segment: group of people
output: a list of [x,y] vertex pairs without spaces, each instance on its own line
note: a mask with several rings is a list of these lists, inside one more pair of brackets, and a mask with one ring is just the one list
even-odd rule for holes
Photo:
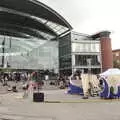
[[17,83],[20,84],[18,83],[23,83],[23,84],[27,83],[27,80],[28,82],[31,78],[31,74],[27,72],[1,72],[0,75],[0,80],[1,84],[3,87],[6,86],[5,89],[7,87],[9,92],[10,91],[12,90],[13,92],[17,92],[18,91],[17,88]]
[[63,89],[69,86],[69,77],[65,75],[59,75],[57,78],[56,85],[59,86],[60,89]]
[[[36,72],[27,73],[29,72],[14,72],[4,73],[0,73],[0,80],[3,86],[9,86],[8,81],[13,81],[15,83],[19,82],[19,81],[23,83],[22,87],[26,94],[29,89],[31,90],[36,89],[40,90],[43,85],[44,85],[43,79],[42,81],[39,73],[35,71]],[[76,71],[76,72],[69,76],[68,76],[64,74],[58,76],[56,82],[55,80],[55,85],[59,87],[60,89],[64,89],[70,85],[70,80],[75,81],[73,80],[79,81],[80,87],[83,88],[84,94],[84,98],[88,98],[88,95],[92,95],[91,92],[93,87],[91,83],[91,81],[87,80],[90,78],[85,78],[81,72],[82,71]],[[102,90],[102,86],[103,86],[102,80],[99,80],[99,76],[97,76],[97,77],[99,81],[99,86]],[[46,78],[46,82],[49,78],[48,76],[44,78]],[[15,84],[13,87],[15,89],[17,88]]]
[[72,90],[68,90],[69,92],[67,93],[76,94],[74,93],[79,94],[83,94],[83,98],[86,99],[90,96],[98,96],[99,94],[99,90],[100,92],[103,88],[103,81],[100,79],[97,78],[99,77],[94,74],[82,74],[81,71],[77,71],[73,73],[69,78],[71,82],[70,85],[71,83],[70,87],[71,85],[70,89]]
[[7,81],[13,81],[18,82],[22,80],[22,81],[26,81],[28,78],[29,74],[26,72],[1,72],[0,75],[0,80],[4,87],[4,85],[7,85]]

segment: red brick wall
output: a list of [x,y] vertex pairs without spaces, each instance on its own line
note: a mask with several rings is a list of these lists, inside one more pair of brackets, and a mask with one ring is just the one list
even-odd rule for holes
[[113,68],[113,58],[111,44],[111,39],[108,37],[103,37],[105,36],[101,37],[103,36],[100,37],[101,45],[101,50],[102,64],[102,72],[103,72],[110,68]]

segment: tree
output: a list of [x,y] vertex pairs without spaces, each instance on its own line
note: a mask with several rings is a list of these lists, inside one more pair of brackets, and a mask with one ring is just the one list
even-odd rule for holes
[[120,60],[114,60],[113,63],[113,67],[116,68],[120,68]]

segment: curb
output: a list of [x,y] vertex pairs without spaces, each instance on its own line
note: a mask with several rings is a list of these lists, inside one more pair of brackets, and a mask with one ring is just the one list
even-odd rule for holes
[[95,99],[91,100],[86,100],[72,101],[44,101],[44,103],[107,103],[116,102],[120,102],[120,99],[111,99],[107,100],[103,99],[105,100],[99,99],[101,100]]

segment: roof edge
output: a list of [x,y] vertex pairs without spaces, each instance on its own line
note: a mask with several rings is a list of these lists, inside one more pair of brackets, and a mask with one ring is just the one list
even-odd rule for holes
[[68,27],[71,31],[73,29],[71,25],[70,26],[69,21],[68,23],[66,19],[65,21],[65,18],[60,15],[60,14],[50,7],[41,2],[37,0],[27,0],[34,3],[35,4],[40,5],[47,9],[48,10],[52,13],[56,15],[58,17],[60,17],[58,18],[63,20],[61,21],[64,21],[65,25],[66,23]]

